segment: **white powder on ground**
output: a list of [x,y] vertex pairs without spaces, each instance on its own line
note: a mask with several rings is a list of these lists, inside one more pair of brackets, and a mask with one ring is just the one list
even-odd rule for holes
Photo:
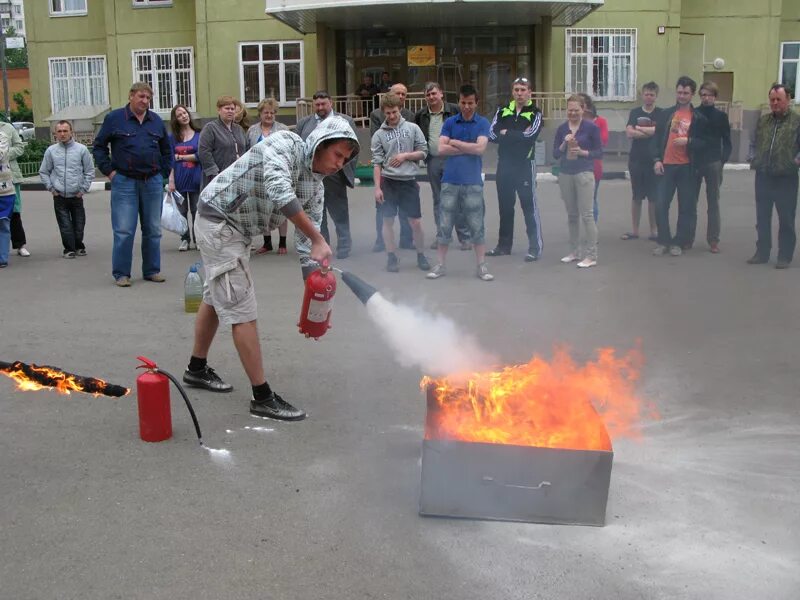
[[421,309],[392,303],[386,299],[379,293],[375,293],[366,303],[367,312],[372,321],[379,327],[382,335],[394,352],[396,360],[404,367],[418,366],[424,373],[438,377],[452,374],[484,370],[489,366],[497,362],[495,358],[481,349],[475,338],[459,330],[455,323],[447,317],[428,313]]

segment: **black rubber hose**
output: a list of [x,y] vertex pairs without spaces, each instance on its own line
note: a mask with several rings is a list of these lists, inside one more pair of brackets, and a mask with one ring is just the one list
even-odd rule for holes
[[160,368],[156,368],[154,371],[162,374],[169,378],[175,385],[182,396],[190,413],[195,428],[199,443],[203,445],[202,435],[197,417],[188,397],[180,383],[173,375]]

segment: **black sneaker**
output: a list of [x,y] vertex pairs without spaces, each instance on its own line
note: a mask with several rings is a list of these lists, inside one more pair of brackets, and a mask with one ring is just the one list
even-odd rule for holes
[[259,417],[287,421],[299,421],[305,419],[307,415],[303,410],[297,408],[286,402],[277,394],[273,391],[267,399],[258,402],[254,399],[251,400],[250,407],[250,414]]
[[429,262],[426,256],[422,253],[417,253],[417,264],[419,269],[425,271],[430,271],[431,267]]
[[392,272],[394,273],[399,272],[399,263],[397,255],[394,253],[389,253],[387,260],[387,266],[386,268],[388,272]]
[[198,371],[191,371],[187,369],[184,373],[183,378],[183,382],[189,386],[201,388],[215,392],[232,392],[233,386],[223,381],[215,372],[212,368],[207,366],[203,369]]
[[757,253],[745,262],[749,264],[764,264],[768,262],[768,257],[763,256]]
[[488,256],[493,257],[501,256],[510,255],[510,250],[505,249],[503,248],[497,247],[485,253],[487,257]]
[[539,253],[533,249],[529,249],[528,253],[525,255],[524,260],[526,262],[534,262],[538,261],[539,257]]

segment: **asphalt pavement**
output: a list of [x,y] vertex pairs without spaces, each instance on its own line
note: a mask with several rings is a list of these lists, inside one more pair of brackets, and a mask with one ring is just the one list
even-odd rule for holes
[[[629,227],[629,183],[605,180],[600,187],[599,266],[584,271],[558,262],[568,252],[566,216],[554,182],[538,185],[545,251],[539,263],[524,263],[524,223],[518,210],[514,255],[490,259],[493,283],[476,279],[473,254],[451,249],[448,276],[431,282],[415,267],[413,251],[401,251],[401,273],[385,272],[385,255],[372,253],[374,217],[371,187],[351,191],[353,256],[337,263],[379,288],[388,298],[448,316],[506,363],[525,363],[535,352],[550,357],[555,345],[567,345],[577,361],[590,360],[598,347],[641,348],[646,360],[637,391],[661,416],[643,421],[641,440],[616,440],[606,527],[564,526],[419,517],[417,513],[425,404],[418,387],[422,371],[399,366],[360,303],[343,285],[337,293],[330,332],[318,342],[302,338],[295,330],[303,289],[295,254],[252,258],[260,309],[259,331],[272,387],[311,416],[301,424],[251,419],[248,413],[249,387],[227,330],[220,330],[209,363],[236,387],[232,394],[190,391],[208,446],[230,450],[229,458],[215,457],[198,446],[187,411],[172,390],[173,439],[156,444],[139,440],[136,394],[121,399],[20,391],[0,376],[0,598],[12,600],[82,599],[465,600],[503,599],[644,600],[764,598],[790,600],[800,597],[800,419],[796,376],[800,263],[784,271],[744,262],[754,252],[753,174],[726,171],[722,195],[722,253],[712,256],[705,245],[705,202],[701,201],[696,247],[682,257],[653,257],[651,241],[618,239]],[[0,359],[48,364],[133,388],[139,354],[179,376],[191,350],[193,317],[183,312],[183,277],[199,253],[179,253],[177,236],[165,233],[162,243],[163,284],[142,281],[138,256],[129,290],[112,285],[109,191],[87,196],[87,257],[64,261],[49,194],[28,190],[22,211],[32,257],[13,256],[0,278]],[[487,183],[487,244],[497,242],[497,202],[494,183]],[[432,232],[429,186],[422,185],[427,235]]]

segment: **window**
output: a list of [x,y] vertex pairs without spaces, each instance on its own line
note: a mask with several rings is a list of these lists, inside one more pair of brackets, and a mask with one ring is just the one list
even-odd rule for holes
[[70,106],[98,105],[103,106],[108,104],[108,94],[106,74],[106,56],[87,56],[85,57],[72,57],[50,58],[49,65],[51,96],[51,106],[54,113]]
[[565,62],[566,74],[566,88],[568,92],[585,92],[599,100],[636,100],[636,29],[567,29]]
[[153,96],[151,108],[155,111],[168,112],[175,104],[182,104],[195,111],[194,102],[193,50],[190,46],[185,48],[136,50],[132,51],[133,65],[133,81],[145,81],[153,88]]
[[15,15],[21,15],[22,13],[22,6],[20,5],[15,5],[14,4],[13,9]]
[[16,19],[18,20],[15,20],[15,30],[18,32],[24,31],[24,22],[21,20]]
[[50,0],[50,12],[51,16],[62,16],[85,15],[87,14],[87,0]]
[[299,41],[288,41],[284,42],[248,42],[240,44],[240,74],[241,96],[247,106],[255,106],[262,98],[273,97],[283,106],[295,106],[296,99],[304,95],[303,59],[303,43]]
[[172,6],[173,3],[172,0],[133,0],[133,7],[151,7]]
[[798,73],[800,70],[800,42],[785,42],[781,44],[781,55],[779,81],[790,89],[794,97],[795,103],[800,103],[800,99],[798,99],[798,84],[800,80]]

